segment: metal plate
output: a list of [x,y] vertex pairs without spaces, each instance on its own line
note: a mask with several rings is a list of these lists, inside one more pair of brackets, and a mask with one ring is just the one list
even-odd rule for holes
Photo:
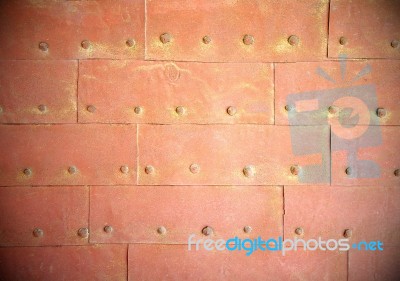
[[156,245],[136,244],[129,246],[128,263],[128,280],[225,280],[233,281],[246,280],[267,280],[268,276],[273,276],[274,280],[332,280],[342,281],[347,280],[347,253],[317,251],[313,252],[289,252],[283,257],[279,252],[267,252],[257,251],[248,256],[242,251],[207,251],[203,249],[198,251],[189,251],[187,245]]
[[[139,184],[144,185],[264,185],[301,184],[309,182],[318,182],[329,183],[330,173],[329,128],[320,126],[291,127],[248,125],[233,126],[227,125],[177,125],[173,126],[139,125]],[[301,169],[300,175],[293,175],[290,170],[292,165],[299,165]],[[196,164],[200,167],[197,172],[193,172],[189,169],[192,164]],[[152,166],[154,169],[153,173],[146,173],[146,166]],[[247,166],[248,170],[248,177],[244,174]]]
[[351,250],[349,253],[349,281],[356,281],[395,280],[399,280],[400,274],[400,270],[399,266],[400,262],[400,247],[384,247],[384,251],[361,251]]
[[[121,184],[136,184],[136,126],[124,125],[53,125],[49,126],[43,125],[2,125],[0,129],[0,149],[2,157],[0,159],[0,185],[6,186],[11,185],[77,185],[100,184],[104,185]],[[128,166],[129,171],[125,174],[119,169],[124,165]],[[69,168],[75,166],[75,173]],[[30,168],[30,173],[24,170]]]
[[[144,0],[131,1],[127,0],[111,1],[35,1],[23,0],[21,1],[2,1],[0,5],[0,37],[2,44],[0,59],[73,59],[96,58],[121,58],[144,59]],[[86,49],[80,45],[85,40],[91,41],[91,46]],[[41,42],[48,44],[48,49],[44,51],[38,47]],[[135,44],[131,47],[126,44],[128,39],[134,40]]]
[[[273,124],[274,120],[273,97],[273,70],[271,64],[246,64],[176,63],[125,61],[95,61],[81,61],[79,71],[79,122],[124,123],[255,123]],[[183,115],[179,115],[175,109],[179,106],[183,106],[186,110]],[[87,111],[88,104],[96,106],[96,112],[92,113]],[[234,107],[232,115],[228,114],[228,107]],[[142,112],[136,112],[135,107],[141,107]]]
[[78,64],[74,61],[0,61],[0,123],[72,123],[77,121],[77,104],[76,100],[77,94]]
[[73,246],[51,247],[28,247],[6,248],[0,248],[0,270],[2,280],[12,280],[19,281],[30,280],[34,281],[38,280],[74,280],[78,281],[97,280],[127,280],[127,245],[106,245],[104,246]]
[[[334,123],[333,119],[343,116],[340,120],[342,124],[387,125],[400,125],[400,103],[396,102],[398,98],[398,89],[400,78],[400,62],[395,60],[380,61],[376,60],[360,61],[314,62],[287,64],[277,64],[275,70],[275,85],[276,93],[275,100],[276,124],[309,125]],[[343,110],[333,114],[328,111],[329,106],[335,106]],[[386,116],[378,117],[377,112],[378,107],[386,110]],[[294,106],[294,110],[288,112],[285,108],[286,104]]]
[[[368,127],[362,126],[357,126],[357,128],[349,130],[343,127],[332,126],[332,185],[363,185],[400,186],[400,176],[395,176],[395,171],[400,168],[400,158],[398,155],[398,149],[400,146],[400,134],[399,127],[393,126],[372,126]],[[349,139],[337,138],[337,134],[342,134]],[[350,175],[346,175],[346,170],[349,166],[352,171]]]
[[[346,54],[351,58],[400,58],[400,46],[393,48],[390,43],[394,40],[400,40],[400,20],[399,16],[400,4],[398,0],[387,0],[373,1],[355,0],[351,1],[343,0],[333,0],[330,5],[329,28],[329,57],[337,57],[341,54]],[[340,44],[340,37],[346,37],[346,42],[345,46]]]
[[[276,61],[298,61],[322,59],[326,57],[328,22],[328,9],[329,1],[324,0],[298,1],[294,2],[289,0],[279,1],[270,0],[264,1],[193,1],[175,0],[166,2],[162,0],[149,0],[147,4],[146,39],[147,50],[146,59],[165,60],[206,61],[241,61],[245,62]],[[161,43],[160,36],[166,33],[170,34],[173,38],[167,43]],[[300,40],[297,45],[288,44],[288,38],[293,35],[297,36]],[[244,35],[252,35],[255,43],[248,45],[244,44]],[[206,35],[212,40],[207,44],[202,40]]]
[[[322,186],[307,186],[307,188],[302,188],[294,186],[285,186],[284,192],[285,200],[285,209],[284,224],[285,238],[291,239],[295,237],[305,239],[318,239],[319,235],[323,239],[342,239],[345,229],[352,229],[352,234],[350,239],[350,243],[362,241],[380,240],[386,245],[400,245],[400,241],[398,233],[400,225],[400,208],[398,203],[400,199],[400,190],[395,187],[378,187],[354,186],[350,187],[340,186],[334,186],[330,187]],[[301,237],[295,234],[295,228],[300,227],[304,228],[304,233]]]
[[[0,211],[3,218],[0,222],[0,246],[11,246],[16,245],[25,246],[87,244],[88,240],[87,237],[81,237],[77,235],[80,228],[88,228],[89,204],[89,189],[86,187],[0,187]],[[41,229],[44,234],[42,237],[35,237],[32,232],[37,228]]]
[[[222,238],[226,239],[237,236],[243,238],[256,238],[260,235],[264,237],[271,236],[275,237],[282,236],[283,200],[281,187],[248,186],[244,187],[215,186],[211,187],[199,186],[125,186],[115,187],[100,186],[91,188],[90,199],[91,204],[90,209],[91,243],[188,243],[188,239],[191,234],[197,235],[195,239],[203,239],[207,238],[218,239]],[[208,225],[215,231],[209,236],[202,235],[202,229]],[[107,224],[113,227],[112,233],[105,233],[104,228]],[[157,231],[162,225],[166,230],[166,234],[161,234]],[[250,226],[252,230],[249,234],[244,232],[244,226]]]

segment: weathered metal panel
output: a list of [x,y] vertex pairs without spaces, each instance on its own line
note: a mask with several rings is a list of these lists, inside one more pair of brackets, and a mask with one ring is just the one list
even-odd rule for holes
[[[341,124],[383,125],[400,125],[400,104],[398,100],[398,91],[400,62],[395,60],[380,61],[376,60],[364,60],[366,61],[318,62],[309,62],[290,64],[276,64],[275,71],[275,110],[276,124],[306,125],[335,123],[334,119],[340,118]],[[302,103],[309,106],[317,102],[316,108],[302,108]],[[331,112],[330,106],[336,106],[338,112]],[[378,115],[378,109],[384,109],[384,115]],[[346,112],[350,107],[353,111],[348,113],[348,117],[345,116]],[[286,110],[288,105],[294,107],[292,111]],[[299,104],[291,104],[290,101],[295,101]]]
[[104,185],[119,184],[136,184],[136,126],[132,125],[9,125],[2,125],[0,129],[0,149],[2,157],[0,159],[0,185],[6,186],[10,185],[77,185],[100,184]]
[[[142,185],[264,185],[301,184],[308,182],[316,182],[329,183],[330,169],[329,128],[321,126],[309,126],[293,128],[294,132],[287,126],[227,125],[177,125],[173,126],[139,125],[139,136],[138,140],[139,156],[138,182]],[[290,169],[294,166],[301,168],[297,175]],[[193,172],[192,165],[196,168]]]
[[[400,158],[398,155],[398,149],[400,145],[400,131],[398,126],[356,126],[353,128],[349,128],[338,126],[332,126],[332,185],[359,185],[400,186]],[[337,136],[343,136],[342,138]]]
[[0,61],[0,123],[72,123],[77,122],[77,85],[78,67],[77,62],[73,61]]
[[209,61],[240,61],[247,62],[274,61],[293,61],[316,60],[326,57],[327,41],[328,7],[329,1],[323,0],[301,1],[276,1],[272,0],[260,1],[193,1],[175,0],[166,2],[162,0],[149,0],[147,5],[146,45],[147,47],[146,58],[160,60]]
[[[351,243],[363,241],[381,240],[386,245],[400,245],[400,238],[399,234],[400,222],[400,207],[398,203],[400,200],[400,190],[395,187],[384,187],[376,186],[372,187],[360,186],[353,186],[349,187],[341,186],[307,186],[307,188],[302,188],[294,186],[285,186],[284,190],[285,204],[284,229],[285,235],[285,239],[292,239],[295,237],[305,239],[317,239],[320,237],[325,240],[330,239],[338,239],[349,238]],[[298,227],[303,229],[303,235],[298,235],[294,232]],[[345,229],[352,231],[350,237],[345,237]]]
[[2,45],[0,52],[0,59],[65,59],[108,58],[118,59],[122,58],[139,59],[144,58],[144,0],[131,1],[127,0],[111,1],[33,1],[23,0],[21,1],[2,1],[0,5],[0,38]]
[[[139,186],[135,187],[129,186],[110,187],[106,186],[92,186],[90,193],[90,211],[91,243],[177,243],[181,244],[188,243],[188,237],[194,233],[198,239],[210,238],[215,239],[226,239],[237,236],[244,239],[270,236],[277,237],[282,235],[283,209],[282,187],[249,186],[243,187],[219,186]],[[208,235],[203,235],[202,230],[207,226],[211,228],[213,232]],[[112,226],[112,232],[108,233],[104,230],[106,226]]]
[[0,270],[2,280],[24,281],[27,280],[37,281],[48,280],[74,280],[78,281],[97,280],[127,280],[127,245],[105,245],[103,246],[73,246],[51,247],[22,247],[0,248]]
[[355,0],[351,1],[343,0],[332,0],[330,5],[329,28],[329,57],[337,57],[342,53],[346,54],[351,58],[400,58],[400,17],[399,19],[400,3],[396,0],[385,0],[373,1]]
[[[238,64],[150,62],[128,61],[81,61],[79,72],[79,122],[159,123],[256,123],[273,124],[274,120],[273,98],[273,70],[271,64]],[[95,112],[87,111],[90,104],[96,108]]]
[[0,246],[25,246],[87,244],[88,238],[86,231],[88,227],[89,207],[89,191],[88,187],[75,187],[77,186],[63,187],[0,187],[0,210],[3,219],[0,222]]
[[188,245],[160,245],[136,244],[129,245],[128,264],[128,280],[202,280],[227,280],[231,281],[248,280],[270,280],[272,276],[274,280],[313,280],[342,281],[347,280],[347,253],[318,251],[310,252],[299,251],[286,253],[286,257],[277,252],[267,252],[257,251],[248,256],[242,251],[207,251],[203,249],[196,251],[188,251]]

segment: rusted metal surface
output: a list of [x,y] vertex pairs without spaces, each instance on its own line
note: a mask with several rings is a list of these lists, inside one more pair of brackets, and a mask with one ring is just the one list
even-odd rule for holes
[[[297,184],[313,181],[325,183],[329,176],[329,128],[321,126],[310,126],[294,128],[296,137],[291,137],[290,127],[246,125],[237,126],[223,125],[204,126],[200,125],[179,125],[173,126],[139,125],[139,136],[138,140],[139,154],[139,185],[160,185],[164,184],[173,185],[247,185],[264,184],[268,185]],[[293,164],[301,167],[302,171],[300,175],[293,175],[290,169]],[[193,174],[190,170],[190,166],[194,163],[200,166],[200,172]],[[296,156],[293,151],[299,143],[304,144],[305,140],[307,143]],[[152,172],[147,170],[151,166]]]
[[128,264],[128,280],[202,280],[266,280],[271,276],[275,280],[333,280],[344,281],[347,277],[347,254],[343,252],[306,252],[302,251],[294,252],[289,252],[283,257],[279,252],[267,252],[257,251],[247,257],[243,251],[207,251],[203,248],[198,251],[188,251],[187,245],[162,245],[137,244],[129,245]]
[[7,246],[69,245],[87,244],[88,240],[79,234],[79,229],[88,227],[89,205],[89,191],[88,187],[79,187],[75,186],[67,187],[63,186],[59,187],[0,187],[0,211],[3,218],[0,222],[0,246]]
[[[351,117],[359,114],[359,118],[341,118],[341,124],[353,124],[400,125],[400,103],[396,102],[398,98],[398,87],[400,62],[395,60],[367,60],[363,61],[348,61],[341,63],[337,61],[294,63],[296,64],[275,64],[275,123],[287,125],[291,116],[290,124],[310,125],[315,124],[325,124],[332,123],[332,119],[339,118],[341,109],[351,108],[353,112]],[[360,98],[342,102],[334,100],[349,96],[352,91],[357,94],[358,88],[363,87],[369,87],[373,92],[371,96],[367,97],[364,90],[360,92]],[[308,112],[302,109],[300,104],[288,104],[288,97],[294,94],[299,94],[299,101],[309,106],[314,102],[318,102],[316,108],[310,108]],[[387,113],[378,117],[378,108],[382,109]],[[293,111],[288,111],[286,106],[293,106]],[[331,94],[336,93],[340,95],[335,97]],[[336,108],[328,108],[336,105]],[[326,74],[325,77],[321,70]],[[306,113],[309,117],[305,118]]]
[[[126,123],[248,123],[259,123],[270,124],[274,123],[273,98],[273,70],[271,64],[231,64],[152,62],[126,61],[96,61],[80,61],[79,98],[79,122],[98,122],[107,123],[111,122]],[[92,112],[87,109],[89,105],[96,106],[96,111]]]
[[73,61],[0,61],[0,123],[72,123],[77,121],[77,78],[78,67],[77,62]]
[[[136,184],[136,126],[132,125],[14,125],[1,125],[0,130],[0,149],[2,157],[0,159],[0,185],[4,186],[13,185],[74,185],[101,184],[105,185],[114,184]],[[119,170],[124,165],[130,166],[130,172],[126,174]],[[73,166],[77,171],[71,173]]]
[[351,1],[343,0],[332,0],[330,5],[329,28],[329,57],[338,57],[340,53],[345,53],[351,58],[400,58],[400,17],[399,19],[400,3],[396,0],[385,0],[373,1],[355,0]]
[[400,247],[385,247],[383,251],[361,251],[351,250],[349,253],[349,266],[348,281],[369,281],[382,280],[384,281],[399,280],[400,276],[400,270],[399,266],[400,262]]
[[[330,239],[336,239],[349,238],[351,243],[363,241],[379,240],[383,242],[384,246],[391,245],[400,245],[400,238],[399,234],[400,222],[400,208],[398,203],[400,199],[400,190],[396,187],[379,187],[353,186],[349,187],[341,186],[309,186],[305,188],[293,186],[285,186],[284,190],[285,206],[284,227],[285,239],[292,239],[295,237],[305,239],[317,239],[320,237],[325,240]],[[303,233],[297,233],[296,228],[303,228]]]
[[147,1],[146,58],[160,60],[209,61],[240,61],[244,62],[317,60],[326,57],[327,39],[328,7],[329,1],[323,0],[301,1],[275,1],[271,0],[263,1],[194,1],[175,0],[166,2],[161,0]]
[[[400,186],[400,178],[396,170],[400,169],[400,158],[398,155],[398,148],[400,144],[400,129],[396,126],[359,126],[355,129],[348,130],[347,128],[338,126],[332,126],[332,185],[360,185],[383,186]],[[334,138],[333,136],[343,134],[347,139]],[[365,133],[360,137],[358,135],[362,133]],[[350,168],[350,173],[349,173],[348,168]]]
[[0,37],[2,44],[0,59],[55,59],[116,58],[144,59],[144,0],[96,1],[33,1],[23,0],[21,1],[2,1],[0,5]]
[[[282,187],[250,186],[243,187],[215,186],[210,187],[202,186],[121,186],[117,187],[101,186],[91,186],[90,197],[90,211],[91,243],[176,243],[183,244],[188,243],[189,235],[194,234],[199,238],[204,238],[206,235],[213,239],[228,238],[236,236],[243,238],[252,238],[272,236],[277,237],[282,235],[282,224],[283,208]],[[106,233],[105,226],[111,226],[114,231]],[[245,226],[251,226],[252,230],[247,233],[243,230]]]
[[51,247],[16,247],[0,248],[0,270],[2,280],[12,280],[19,281],[30,280],[34,281],[45,280],[75,280],[79,281],[94,280],[127,280],[127,245],[109,245],[99,246],[95,246],[73,246]]

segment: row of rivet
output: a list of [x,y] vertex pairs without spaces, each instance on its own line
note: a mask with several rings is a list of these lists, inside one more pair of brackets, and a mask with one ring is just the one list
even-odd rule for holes
[[[351,167],[348,167],[345,169],[345,173],[349,176],[353,175],[353,169]],[[395,175],[393,176],[399,177],[400,175],[400,169],[395,169],[397,170],[394,170],[393,174]]]
[[[377,108],[376,111],[376,115],[381,118],[386,117],[388,113],[386,109],[382,108]],[[335,106],[329,106],[327,109],[330,114],[337,114],[340,110],[341,109]],[[295,110],[295,107],[292,105],[286,105],[285,108],[286,111],[291,112]]]
[[[390,42],[390,46],[395,49],[399,48],[400,46],[400,41],[396,39],[395,39]],[[339,44],[343,46],[348,44],[349,42],[347,38],[342,36],[342,37],[339,38]]]
[[[89,229],[87,228],[81,228],[77,231],[77,235],[82,238],[88,238],[89,234]],[[32,233],[34,237],[35,237],[39,238],[44,236],[44,231],[40,228],[35,228]]]
[[[75,166],[69,166],[67,170],[69,174],[76,174],[78,171],[77,167]],[[120,168],[120,172],[126,174],[130,173],[129,172],[129,167],[126,165],[122,165]],[[33,172],[32,168],[26,168],[23,170],[23,174],[27,176],[30,176],[34,173]]]
[[[46,52],[49,50],[49,44],[46,42],[40,42],[38,46],[41,51]],[[89,49],[92,45],[92,43],[88,40],[83,40],[81,43],[81,47],[84,49]],[[125,41],[125,44],[129,47],[134,47],[136,43],[135,40],[130,38]]]
[[[345,229],[342,234],[343,236],[343,237],[347,238],[351,238],[352,234],[352,230],[350,229]],[[297,227],[294,232],[295,232],[295,234],[300,236],[304,235],[304,229],[301,227]]]

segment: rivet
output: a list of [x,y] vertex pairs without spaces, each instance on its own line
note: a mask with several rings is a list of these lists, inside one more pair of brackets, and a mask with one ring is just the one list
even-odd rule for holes
[[303,235],[304,232],[303,228],[299,227],[295,229],[295,233],[298,235]]
[[285,110],[289,112],[294,110],[295,109],[294,105],[289,104],[285,106]]
[[175,112],[179,115],[184,115],[186,112],[186,108],[182,106],[178,106],[175,111],[177,111]]
[[246,34],[243,38],[243,43],[246,45],[252,45],[254,42],[255,41],[253,36],[251,35]]
[[85,49],[88,49],[91,45],[90,41],[86,40],[83,40],[81,43],[81,47]]
[[386,116],[387,115],[387,111],[383,108],[378,108],[376,111],[377,116],[380,118],[382,118]]
[[213,234],[213,229],[209,226],[207,226],[202,229],[202,234],[206,236],[208,236],[212,234]]
[[0,105],[0,114],[3,113],[3,109]]
[[70,174],[74,174],[77,173],[77,168],[74,166],[70,166],[68,169],[68,173]]
[[126,45],[129,47],[133,47],[135,44],[135,40],[131,39],[127,39],[126,41]]
[[329,106],[328,108],[328,112],[331,114],[336,114],[338,111],[338,107],[336,106]]
[[78,236],[80,236],[82,238],[88,238],[89,234],[89,232],[88,228],[80,228],[78,231]]
[[400,170],[398,169],[397,169],[394,171],[394,175],[398,177],[400,176]]
[[208,36],[204,36],[202,40],[204,44],[209,44],[211,42],[211,38]]
[[400,41],[398,40],[393,40],[391,43],[391,47],[394,48],[399,48],[400,44]]
[[230,106],[227,108],[227,113],[231,116],[235,115],[237,112],[237,111],[236,107]]
[[32,174],[32,172],[31,168],[25,168],[23,171],[24,175],[29,176],[33,175]]
[[157,230],[158,234],[163,235],[165,235],[167,231],[165,227],[163,226],[161,226],[157,228]]
[[39,44],[39,48],[40,50],[45,52],[48,51],[49,47],[48,43],[44,42],[40,42]]
[[90,106],[87,106],[87,111],[91,113],[94,113],[96,111],[96,107],[92,105],[88,105]]
[[134,110],[135,114],[141,114],[143,112],[143,108],[139,106],[135,107]]
[[47,106],[42,104],[38,106],[38,110],[41,112],[46,112],[47,110]]
[[200,166],[197,164],[191,164],[189,168],[192,173],[195,174],[199,173],[200,171]]
[[352,173],[352,168],[351,167],[347,167],[345,171],[345,172],[347,175],[351,175]]
[[290,171],[292,174],[297,176],[298,175],[300,171],[300,167],[298,165],[294,165],[290,167]]
[[109,233],[113,232],[113,227],[109,225],[107,225],[103,228],[104,232]]
[[149,165],[145,167],[145,173],[148,174],[153,174],[155,169],[154,168],[153,166]]
[[39,228],[35,228],[33,231],[33,236],[36,237],[43,237],[44,233],[44,232],[43,230]]
[[160,36],[160,41],[164,44],[168,43],[172,40],[172,36],[169,33],[165,33]]
[[243,170],[243,174],[247,177],[254,177],[256,172],[255,169],[255,167],[251,165],[247,165],[249,166],[245,166]]
[[348,42],[347,38],[342,36],[342,37],[339,38],[339,41],[340,45],[346,45]]
[[293,46],[296,45],[298,45],[300,40],[299,41],[299,37],[295,35],[291,35],[290,37],[289,35],[288,42],[289,44]]
[[350,229],[345,229],[343,233],[343,237],[348,238],[350,238],[352,235],[352,230]]
[[250,233],[252,230],[253,229],[249,226],[245,226],[243,229],[244,232],[246,233]]
[[125,174],[128,174],[129,172],[129,167],[126,165],[124,165],[120,167],[120,171]]

